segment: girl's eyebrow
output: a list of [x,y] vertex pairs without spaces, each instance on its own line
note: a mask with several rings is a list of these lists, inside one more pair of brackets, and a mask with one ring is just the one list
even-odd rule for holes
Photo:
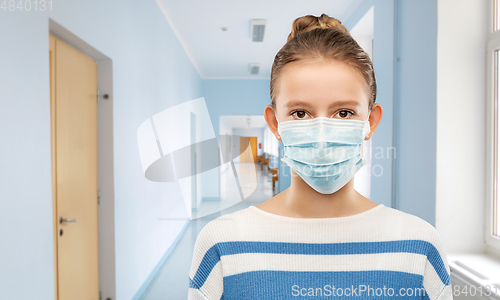
[[[358,101],[356,100],[351,99],[347,100],[342,100],[336,101],[328,106],[331,108],[338,106],[350,105],[353,106],[358,106],[360,105]],[[285,104],[286,109],[287,108],[295,107],[297,106],[306,107],[310,108],[311,106],[308,102],[299,100],[292,100]]]
[[285,107],[289,108],[299,106],[306,107],[310,108],[311,106],[308,102],[299,100],[292,100],[288,102],[287,102],[285,106]]
[[358,106],[360,105],[358,101],[354,100],[339,100],[341,101],[336,101],[329,106],[329,108],[331,108],[337,106],[342,106],[347,105]]

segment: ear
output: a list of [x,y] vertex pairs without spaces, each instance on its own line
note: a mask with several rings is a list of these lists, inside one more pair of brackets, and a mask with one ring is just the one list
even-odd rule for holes
[[370,128],[370,132],[366,138],[365,136],[365,140],[369,140],[375,131],[379,124],[381,120],[383,113],[382,107],[379,103],[375,103],[371,110],[369,118]]
[[277,140],[281,141],[281,138],[278,132],[278,122],[276,118],[275,112],[272,107],[271,105],[266,105],[264,113],[264,117],[268,126],[271,131],[275,136]]

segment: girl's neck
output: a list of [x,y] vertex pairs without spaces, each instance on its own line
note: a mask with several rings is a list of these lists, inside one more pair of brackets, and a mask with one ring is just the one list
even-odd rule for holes
[[354,188],[354,179],[352,179],[344,186],[336,192],[331,194],[323,194],[319,193],[313,189],[296,174],[292,174],[291,182],[291,186],[283,192],[283,196],[281,200],[284,213],[297,217],[308,218],[327,218],[348,216],[362,212],[377,205],[360,194]]

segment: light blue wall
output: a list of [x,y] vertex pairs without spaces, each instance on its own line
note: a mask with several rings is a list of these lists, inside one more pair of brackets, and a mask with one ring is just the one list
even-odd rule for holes
[[[271,103],[270,94],[270,80],[203,80],[202,85],[202,90],[216,135],[218,138],[219,132],[219,117],[223,115],[263,115],[265,107]],[[203,188],[203,193],[204,197],[220,197],[219,186],[219,177],[216,173],[215,176],[204,177]]]
[[202,85],[202,93],[205,98],[216,136],[218,135],[219,127],[219,117],[222,115],[263,115],[265,107],[271,103],[270,94],[270,80],[262,80],[258,79],[254,80],[212,80],[203,80]]
[[[350,30],[374,4],[374,52],[373,59],[378,87],[377,102],[381,104],[383,109],[383,118],[373,137],[373,151],[383,150],[382,158],[373,157],[373,165],[379,165],[383,171],[383,176],[372,176],[380,170],[372,168],[371,200],[418,216],[434,225],[435,220],[436,160],[436,114],[437,100],[436,96],[437,48],[437,2],[433,0],[410,0],[406,1],[384,0],[363,0],[348,20],[344,20],[343,24]],[[392,146],[396,151],[391,151]]]
[[[373,60],[377,83],[377,102],[380,103],[383,109],[383,118],[372,138],[372,148],[373,154],[372,159],[371,197],[374,202],[381,203],[387,206],[392,206],[392,198],[393,178],[392,173],[394,165],[393,139],[394,139],[393,125],[394,109],[394,87],[395,49],[394,38],[395,27],[394,20],[395,16],[393,0],[376,0],[374,10],[374,39]],[[379,176],[381,170],[383,174]]]
[[114,114],[114,132],[116,271],[116,296],[103,294],[103,298],[131,299],[161,258],[184,225],[186,221],[170,222],[158,220],[171,208],[183,204],[178,185],[150,182],[144,178],[138,152],[136,130],[143,121],[167,107],[202,96],[201,79],[155,1],[110,0],[106,1],[89,0],[55,1],[52,12],[0,12],[0,105],[0,240],[2,245],[0,249],[0,299],[54,299],[54,264],[51,171],[49,61],[49,17],[109,57],[113,60]]
[[399,20],[401,33],[399,39],[400,50],[399,79],[397,146],[398,157],[397,180],[397,192],[398,208],[403,211],[411,213],[421,217],[434,225],[435,221],[436,186],[436,171],[437,93],[437,0],[420,0],[418,1],[400,1]]
[[383,117],[375,133],[372,137],[372,154],[371,200],[377,203],[381,203],[387,206],[392,206],[392,188],[393,156],[387,154],[391,150],[393,143],[393,126],[394,60],[394,0],[363,0],[347,21],[346,19],[343,23],[350,31],[372,6],[374,6],[374,36],[373,61],[377,83],[377,97],[376,102],[381,104],[383,111]]
[[[264,108],[269,102],[269,80],[201,80],[155,2],[76,0],[72,1],[53,1],[53,12],[2,12],[0,19],[0,39],[3,45],[0,49],[0,140],[4,146],[0,148],[0,241],[10,247],[0,247],[1,269],[0,292],[5,299],[54,299],[50,130],[48,39],[48,17],[54,20],[105,54],[113,60],[114,108],[116,278],[117,299],[130,299],[146,279],[184,224],[158,223],[158,212],[168,206],[183,205],[177,184],[160,184],[147,181],[143,176],[137,149],[136,129],[145,119],[170,106],[204,96],[217,136],[220,115],[249,114],[263,114]],[[394,81],[394,0],[364,0],[346,24],[349,29],[364,10],[375,4],[375,37],[374,60],[379,88],[378,102],[384,106],[384,118],[374,137],[374,147],[389,147],[393,145],[392,127],[397,128],[396,140],[398,164],[396,170],[397,208],[419,216],[434,224],[435,193],[436,95],[436,51],[437,13],[436,0],[400,1],[398,19],[401,24],[399,76]],[[378,178],[372,177],[372,195],[375,202],[388,204],[391,198],[392,164],[390,159],[382,159],[384,175]],[[397,111],[393,111],[393,84],[398,88]],[[206,197],[218,196],[218,188],[206,190]],[[287,180],[280,180],[280,191],[287,187]],[[219,187],[218,178],[206,186]],[[395,112],[398,117],[394,127],[391,120]]]

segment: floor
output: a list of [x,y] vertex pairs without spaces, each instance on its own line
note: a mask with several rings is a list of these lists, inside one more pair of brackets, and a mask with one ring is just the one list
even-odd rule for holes
[[[182,300],[187,299],[188,288],[189,284],[189,273],[194,245],[197,236],[201,229],[210,221],[222,215],[246,208],[252,205],[258,205],[273,196],[271,176],[266,167],[262,171],[260,165],[251,163],[234,163],[234,168],[241,183],[241,191],[236,182],[235,178],[233,175],[233,169],[230,164],[226,170],[221,172],[221,201],[204,201],[198,210],[193,215],[195,218],[191,220],[185,232],[144,294],[141,300]],[[216,210],[227,205],[233,205],[219,211]]]

